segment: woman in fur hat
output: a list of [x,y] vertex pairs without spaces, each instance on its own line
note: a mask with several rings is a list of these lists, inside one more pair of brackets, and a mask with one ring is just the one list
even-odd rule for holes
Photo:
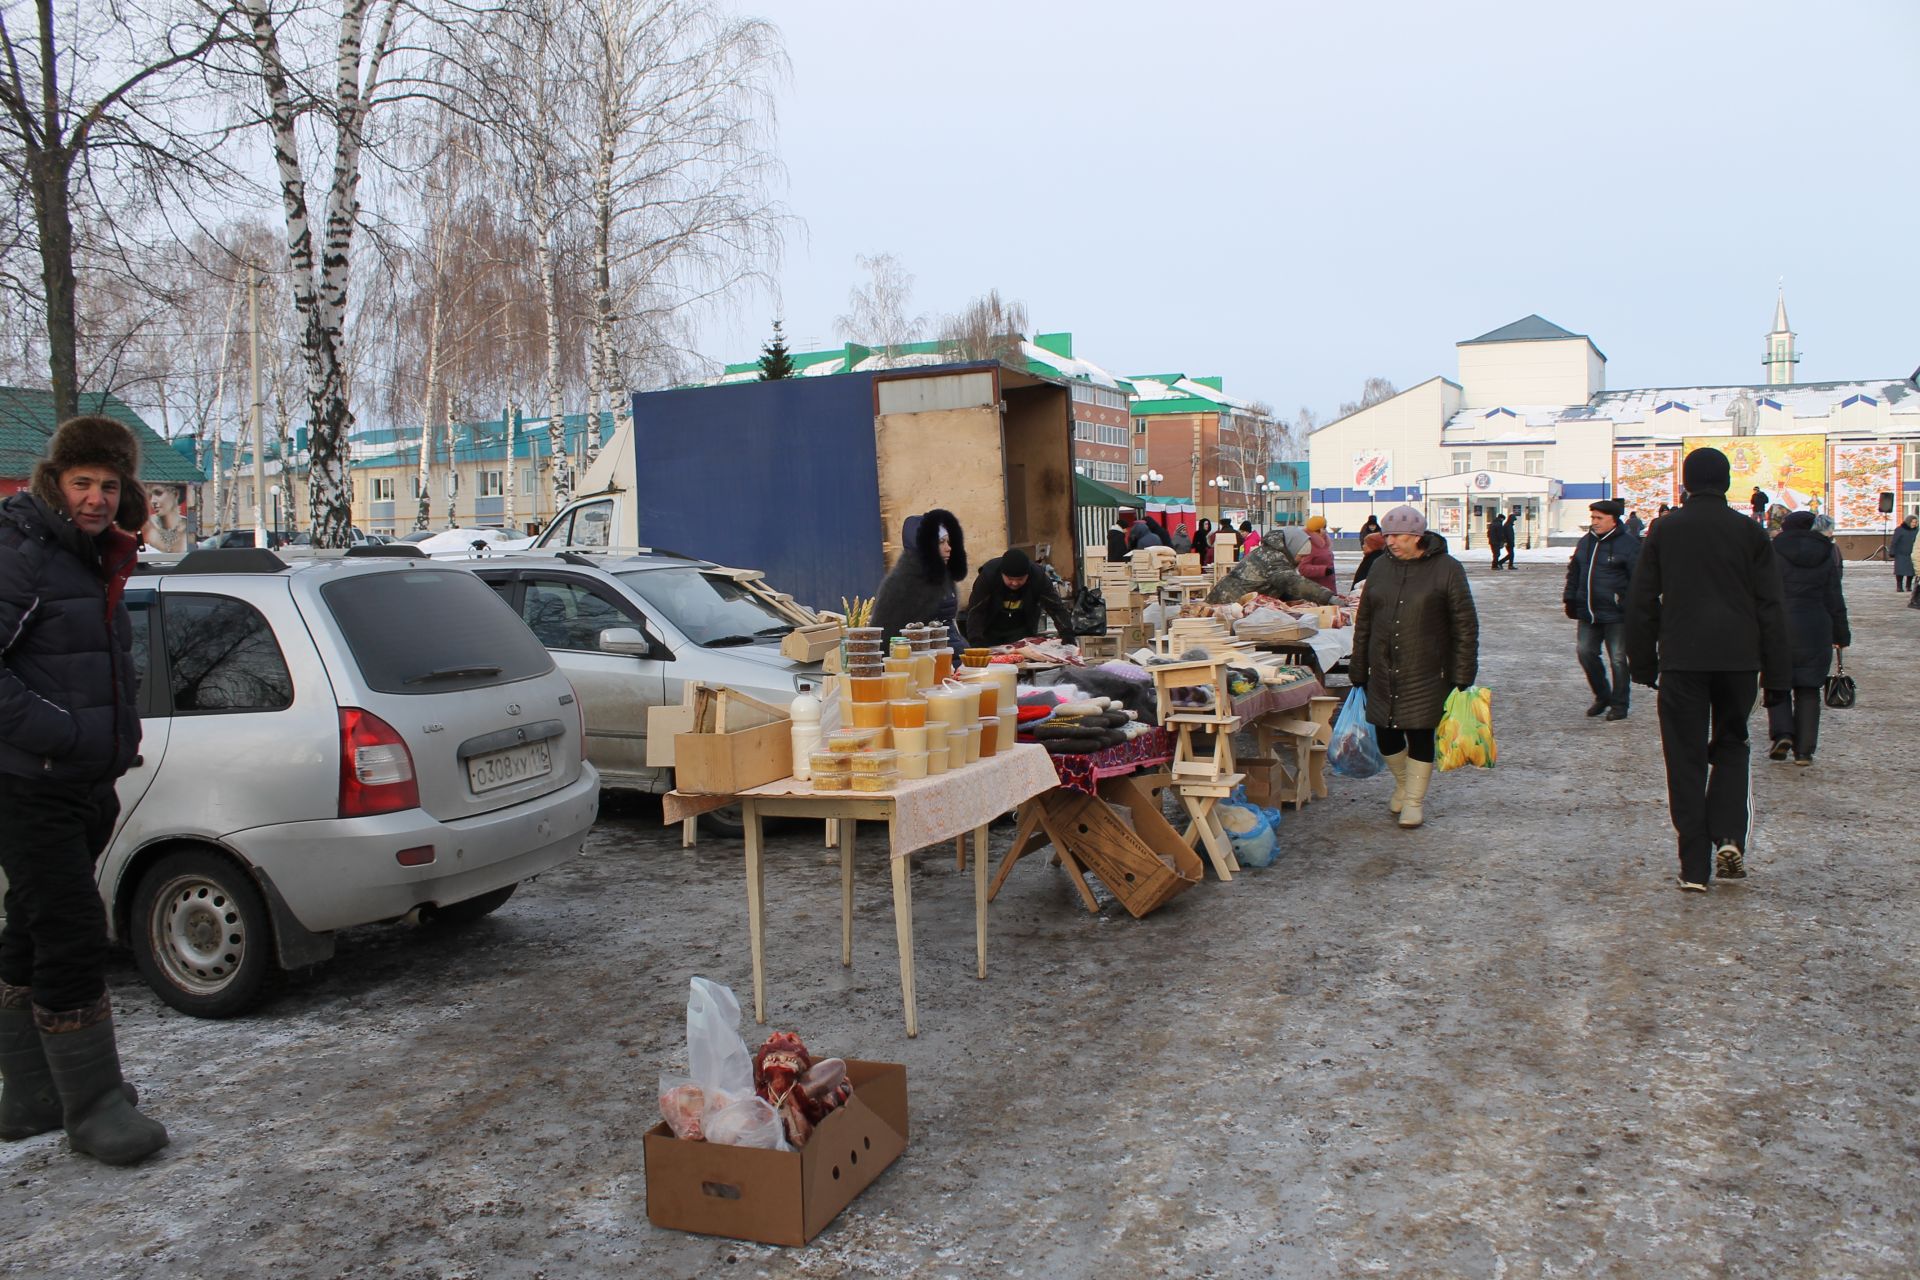
[[967,565],[962,528],[952,513],[941,508],[905,519],[903,530],[903,553],[880,586],[873,604],[871,625],[881,628],[883,636],[896,636],[905,625],[915,622],[938,622],[946,624],[950,644],[957,651],[965,647],[956,624],[958,608],[957,583],[966,579]]
[[64,1127],[73,1149],[112,1164],[132,1164],[167,1144],[165,1127],[138,1112],[120,1071],[106,981],[108,924],[93,870],[119,815],[114,782],[131,766],[140,744],[131,622],[121,596],[138,554],[134,534],[148,514],[137,480],[138,446],[130,430],[111,418],[87,415],[61,424],[27,491],[0,501],[0,831],[0,866],[8,876],[7,916],[0,942],[0,1138],[16,1140]]

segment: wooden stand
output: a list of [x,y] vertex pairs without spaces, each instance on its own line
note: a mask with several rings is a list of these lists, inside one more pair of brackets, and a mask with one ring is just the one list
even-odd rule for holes
[[[1184,836],[1190,848],[1204,844],[1218,878],[1228,882],[1239,866],[1214,808],[1244,780],[1234,761],[1232,735],[1240,726],[1240,718],[1232,714],[1225,657],[1162,665],[1150,668],[1155,681],[1160,725],[1175,733],[1175,752],[1171,770],[1174,784],[1192,820]],[[1211,688],[1214,702],[1210,709],[1182,709],[1171,697],[1176,689]],[[1212,750],[1202,753],[1195,741],[1196,733],[1212,734]]]

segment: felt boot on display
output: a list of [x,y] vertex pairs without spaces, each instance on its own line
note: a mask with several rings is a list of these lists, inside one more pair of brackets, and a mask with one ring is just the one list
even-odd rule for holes
[[33,1018],[29,989],[0,983],[0,1077],[4,1077],[4,1091],[0,1093],[0,1138],[11,1142],[49,1132],[62,1126],[62,1111]]
[[1406,768],[1408,756],[1405,750],[1394,754],[1383,756],[1384,762],[1395,778],[1395,786],[1388,807],[1390,813],[1396,815],[1402,812],[1406,797]]
[[112,1165],[128,1165],[138,1162],[168,1144],[165,1126],[137,1111],[124,1090],[108,996],[103,995],[96,1004],[83,1010],[64,1012],[34,1009],[48,1066],[61,1102],[65,1129],[73,1149]]
[[1404,828],[1413,828],[1421,826],[1424,820],[1422,808],[1435,767],[1432,762],[1423,762],[1409,759],[1405,765],[1406,775],[1404,804],[1399,817],[1399,825]]

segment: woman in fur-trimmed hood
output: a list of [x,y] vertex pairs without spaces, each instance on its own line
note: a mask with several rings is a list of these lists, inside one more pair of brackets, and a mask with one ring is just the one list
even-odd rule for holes
[[962,527],[955,516],[945,509],[933,509],[921,515],[909,516],[903,523],[903,553],[878,589],[873,607],[871,625],[881,628],[884,636],[897,635],[906,624],[917,622],[940,622],[947,626],[950,644],[957,650],[966,647],[957,629],[958,595],[957,583],[966,579],[968,568]]

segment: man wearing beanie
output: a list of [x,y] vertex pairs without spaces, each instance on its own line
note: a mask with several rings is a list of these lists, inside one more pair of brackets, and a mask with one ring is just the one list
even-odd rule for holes
[[12,1141],[64,1127],[73,1149],[112,1164],[132,1164],[167,1144],[165,1127],[138,1112],[120,1071],[106,981],[108,923],[93,871],[119,815],[114,782],[131,766],[140,743],[131,623],[121,595],[138,556],[135,538],[118,521],[137,529],[147,513],[137,484],[138,448],[131,431],[113,419],[90,415],[61,424],[27,491],[0,501],[0,832],[0,866],[8,876],[7,917],[0,939],[0,1137]]
[[1070,613],[1044,574],[1035,573],[1027,553],[1015,548],[984,564],[975,579],[966,612],[964,628],[969,645],[985,647],[1012,643],[1039,634],[1042,612],[1053,619],[1061,641],[1071,644],[1074,639]]
[[1627,649],[1633,680],[1656,688],[1672,820],[1677,832],[1681,889],[1704,892],[1715,869],[1723,879],[1744,879],[1748,824],[1749,718],[1759,685],[1774,699],[1791,686],[1791,664],[1780,571],[1764,528],[1727,505],[1731,468],[1726,455],[1711,447],[1689,452],[1682,465],[1687,502],[1655,523],[1644,543],[1627,600]]
[[[1595,699],[1586,712],[1589,717],[1604,715],[1609,722],[1628,718],[1630,689],[1625,639],[1626,598],[1642,541],[1620,522],[1625,504],[1614,498],[1590,503],[1591,529],[1578,543],[1569,564],[1562,600],[1567,616],[1578,623],[1576,653]],[[1606,663],[1600,656],[1604,644]]]

